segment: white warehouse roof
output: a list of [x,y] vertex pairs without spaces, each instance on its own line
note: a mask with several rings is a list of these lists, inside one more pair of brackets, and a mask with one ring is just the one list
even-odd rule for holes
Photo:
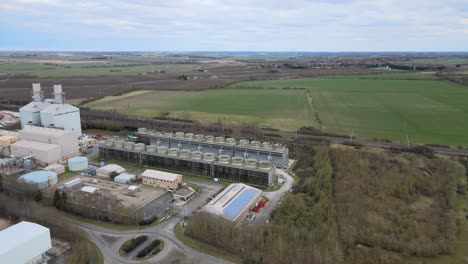
[[26,263],[34,259],[44,253],[52,247],[50,233],[49,229],[37,224],[23,221],[0,232],[0,259],[2,263]]
[[213,214],[221,216],[230,220],[235,221],[241,213],[248,209],[247,207],[258,200],[261,196],[261,191],[257,189],[242,183],[233,183],[228,186],[212,200],[204,206],[204,210]]
[[60,129],[50,128],[41,127],[35,126],[26,126],[25,128],[20,131],[20,137],[26,136],[28,134],[50,137],[60,137],[68,134],[73,133],[73,132]]
[[141,174],[142,177],[146,177],[156,179],[168,181],[176,181],[178,177],[180,174],[171,173],[160,171],[148,169]]
[[120,174],[125,172],[126,170],[122,167],[116,164],[109,164],[102,167],[98,168],[96,172],[102,174],[109,174],[113,172],[116,172]]
[[97,188],[89,186],[85,186],[81,188],[81,191],[89,193],[93,193],[98,190],[100,189],[98,188]]
[[115,181],[121,180],[122,181],[128,181],[133,180],[135,179],[135,175],[131,174],[123,173],[119,175],[114,178]]

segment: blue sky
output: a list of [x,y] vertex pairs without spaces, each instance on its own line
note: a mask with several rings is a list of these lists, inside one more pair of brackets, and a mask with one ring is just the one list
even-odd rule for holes
[[145,51],[468,51],[468,0],[272,0],[228,0],[224,1],[206,0],[178,0],[164,1],[124,0],[81,1],[61,0],[0,0],[0,50],[24,50]]

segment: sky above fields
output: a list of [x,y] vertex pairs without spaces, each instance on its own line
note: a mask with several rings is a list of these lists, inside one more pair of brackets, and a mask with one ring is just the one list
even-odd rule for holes
[[83,1],[61,0],[0,0],[0,50],[44,50],[167,51],[468,51],[468,0],[326,0],[225,0],[185,0],[167,1],[121,0]]

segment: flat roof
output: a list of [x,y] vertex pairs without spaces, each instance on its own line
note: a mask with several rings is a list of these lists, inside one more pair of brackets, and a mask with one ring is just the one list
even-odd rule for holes
[[196,191],[192,190],[186,188],[182,188],[178,190],[174,193],[175,196],[179,196],[184,197],[188,196],[194,193]]
[[97,190],[99,190],[99,188],[97,188],[89,186],[85,186],[81,188],[81,191],[89,193],[93,193]]
[[30,133],[38,135],[51,136],[60,136],[70,134],[74,134],[74,132],[61,129],[53,128],[49,128],[36,126],[32,126],[26,125],[25,128],[20,131],[20,135],[21,137],[21,133]]
[[[17,261],[21,261],[26,262],[43,253],[47,250],[51,248],[50,232],[48,228],[34,223],[24,221],[0,231],[0,256],[5,257],[8,259],[14,259]],[[19,249],[21,249],[20,255],[10,255]],[[43,240],[47,235],[48,241]],[[43,238],[38,240],[38,237]]]
[[182,175],[178,174],[166,172],[156,170],[146,169],[142,174],[143,177],[145,177],[163,180],[170,181],[176,181],[178,177]]
[[260,195],[261,191],[245,184],[239,183],[233,183],[228,186],[205,206],[204,209],[206,211],[223,217],[232,220],[234,220],[241,211],[254,199]]
[[135,185],[131,185],[127,188],[130,190],[136,190],[140,187],[136,185]]
[[25,140],[20,140],[10,145],[14,147],[14,146],[28,149],[39,150],[41,151],[46,150],[46,151],[55,149],[60,147],[59,145],[46,143],[34,141]]

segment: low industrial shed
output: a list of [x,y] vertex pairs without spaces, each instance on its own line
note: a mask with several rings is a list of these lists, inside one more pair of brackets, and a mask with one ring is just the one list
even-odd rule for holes
[[203,210],[208,212],[222,217],[235,222],[239,222],[246,217],[251,208],[253,208],[257,202],[261,199],[261,192],[260,190],[241,183],[233,183],[227,187],[213,199],[209,203],[204,206]]
[[26,140],[21,140],[12,144],[11,145],[11,154],[17,157],[33,156],[37,160],[44,163],[49,164],[54,163],[62,159],[61,149],[59,145],[45,143]]
[[53,171],[57,173],[58,174],[66,173],[65,172],[65,166],[60,164],[52,164],[44,168],[44,170],[51,171]]
[[109,177],[111,173],[115,172],[119,174],[125,173],[126,171],[125,169],[120,166],[116,164],[108,164],[96,170],[96,175],[102,177]]
[[43,263],[44,259],[43,257],[46,251],[52,248],[50,233],[49,229],[40,225],[34,223],[23,221],[0,232],[0,259],[1,263]]
[[125,184],[130,183],[130,182],[135,180],[136,176],[132,174],[123,173],[115,177],[114,180],[116,182],[123,183]]

